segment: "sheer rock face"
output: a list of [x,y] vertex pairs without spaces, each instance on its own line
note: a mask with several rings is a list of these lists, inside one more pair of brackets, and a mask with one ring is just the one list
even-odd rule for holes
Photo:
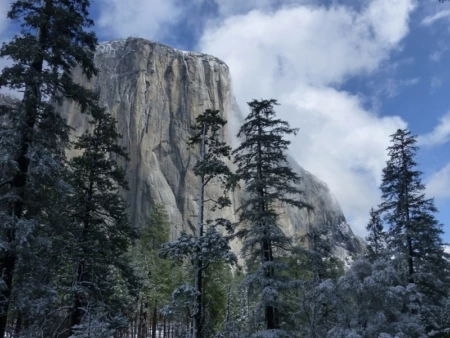
[[[187,149],[187,141],[192,134],[192,127],[196,117],[206,109],[218,109],[234,125],[239,125],[239,112],[232,94],[228,65],[217,58],[203,54],[181,51],[142,39],[130,38],[100,44],[95,59],[100,71],[98,77],[88,81],[78,73],[73,74],[77,80],[91,88],[100,91],[101,98],[108,110],[118,121],[118,128],[123,137],[121,141],[129,153],[130,160],[126,165],[130,189],[123,194],[129,203],[131,222],[137,226],[147,223],[153,203],[160,202],[166,205],[173,225],[172,234],[174,239],[182,229],[192,232],[196,223],[198,188],[199,181],[192,169],[198,157],[199,149]],[[311,227],[326,228],[333,241],[337,252],[360,253],[365,246],[353,235],[338,204],[325,184],[291,160],[293,166],[303,179],[300,185],[305,191],[305,199],[315,207],[314,213],[287,208],[282,220],[284,231],[290,235],[303,234]],[[86,117],[78,113],[76,106],[66,102],[63,107],[69,123],[75,130],[74,135],[79,135],[89,127]],[[237,222],[237,210],[243,193],[237,191],[231,194],[232,206],[221,212],[208,212],[206,219],[221,216]],[[213,199],[221,195],[221,188],[213,182],[206,190],[206,196]],[[225,130],[224,135],[232,144],[231,131]],[[238,242],[232,244],[234,250],[238,251],[240,246]]]

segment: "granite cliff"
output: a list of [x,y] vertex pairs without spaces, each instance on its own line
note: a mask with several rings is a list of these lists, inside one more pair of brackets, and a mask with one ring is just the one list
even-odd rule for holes
[[[129,152],[130,162],[126,164],[130,190],[124,193],[130,207],[131,222],[138,226],[147,221],[153,204],[159,201],[167,206],[173,226],[172,233],[174,239],[182,228],[192,232],[196,223],[198,179],[193,173],[192,168],[198,155],[196,150],[188,150],[186,143],[192,132],[195,117],[208,108],[220,110],[226,119],[236,122],[241,116],[232,93],[228,66],[221,60],[205,54],[180,51],[161,44],[135,38],[106,42],[99,45],[95,58],[101,74],[89,82],[78,73],[73,74],[78,81],[93,89],[100,91],[102,101],[110,113],[117,118],[119,131],[123,136],[122,143]],[[356,238],[347,223],[339,205],[325,184],[291,160],[291,164],[303,179],[299,186],[306,192],[305,199],[315,207],[314,213],[287,208],[283,221],[283,230],[292,235],[305,233],[310,228],[325,228],[333,242],[336,254],[340,256],[361,252],[364,247],[360,239]],[[75,134],[79,135],[89,127],[85,116],[77,113],[77,107],[65,102],[63,108],[70,125],[76,128]],[[232,206],[220,213],[233,221],[237,221],[236,211],[242,196],[241,190],[231,194]],[[220,189],[213,184],[206,191],[207,196],[214,197],[220,195]],[[225,130],[223,137],[231,141],[231,130]],[[236,241],[233,245],[234,250],[238,250],[240,245]],[[207,217],[218,216],[217,212]]]

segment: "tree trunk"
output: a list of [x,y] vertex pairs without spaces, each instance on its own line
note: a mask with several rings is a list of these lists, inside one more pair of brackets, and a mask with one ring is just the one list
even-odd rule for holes
[[[46,47],[47,35],[47,25],[51,14],[52,0],[45,0],[44,6],[44,10],[47,14],[41,24],[37,32],[36,37],[37,45],[39,49],[30,67],[29,76],[25,84],[25,90],[22,102],[24,104],[19,108],[25,110],[25,124],[21,132],[18,159],[17,157],[18,172],[12,180],[12,188],[18,191],[19,199],[12,203],[10,210],[10,214],[17,219],[21,219],[23,211],[25,194],[24,190],[27,183],[27,178],[29,166],[28,150],[33,141],[33,131],[37,117],[37,110],[40,100],[40,92],[41,84],[37,79],[42,72],[43,66],[43,54]],[[0,338],[4,337],[8,319],[9,301],[11,295],[11,291],[16,260],[16,255],[13,248],[7,248],[4,259],[0,262],[0,270],[5,286],[0,293],[0,297],[4,300],[2,308],[0,312]],[[7,241],[13,247],[15,239],[15,230],[13,226],[8,230],[7,237]]]
[[[159,336],[158,334],[159,338],[162,338],[162,331],[163,330],[159,329]],[[161,318],[160,317],[160,319],[161,319]]]
[[163,323],[163,337],[165,338],[166,336],[166,318],[164,318]]
[[22,330],[22,314],[19,312],[17,316],[15,328],[14,333],[14,337],[19,337],[20,334]]
[[414,283],[414,270],[413,257],[412,240],[410,235],[407,236],[408,250],[408,267],[409,277],[408,279],[409,283]]
[[[272,306],[266,306],[265,311],[266,330],[267,329],[274,329],[278,327],[276,309]],[[266,240],[263,241],[264,262],[272,261],[271,248],[270,241]],[[266,277],[271,278],[273,277],[273,271],[271,267],[266,273]]]
[[[264,238],[261,244],[261,257],[262,263],[269,262],[273,260],[272,248],[271,245],[270,238],[267,238],[268,235],[265,229],[263,231]],[[265,306],[265,315],[266,329],[274,329],[278,327],[276,309],[272,306]],[[257,171],[258,179],[261,180],[263,179],[262,163],[262,147],[260,141],[258,141],[257,148]],[[263,200],[265,193],[264,188],[259,188],[259,197],[261,197],[261,201],[259,204],[259,210],[262,216],[266,210],[266,206]],[[266,277],[272,278],[274,273],[272,266],[265,273]],[[258,135],[261,136],[262,134],[262,128],[263,127],[259,126]],[[264,228],[267,225],[263,224]]]
[[142,305],[141,312],[142,310],[141,323],[142,329],[141,327],[142,334],[142,338],[147,338],[148,332],[148,317],[147,313],[148,307],[148,303],[143,303]]
[[157,302],[155,302],[155,305],[153,311],[152,328],[152,338],[156,338],[157,324],[158,320],[157,315]]
[[[73,330],[74,326],[81,324],[83,316],[83,310],[81,309],[82,301],[80,295],[76,294],[74,296],[71,312],[70,329],[70,333],[73,334],[74,332]],[[76,277],[75,284],[82,284],[85,280],[85,262],[83,258],[78,264]],[[87,234],[89,226],[89,222],[86,218],[83,223],[84,223],[83,233],[82,236],[82,240],[85,241],[87,237]],[[90,193],[92,194],[92,183],[91,185]]]
[[[411,230],[410,211],[409,190],[407,185],[404,181],[404,189],[403,193],[405,194],[404,208],[406,224],[405,228],[406,232],[406,238],[408,249],[408,283],[414,283],[414,269],[413,254],[412,241],[410,233]],[[403,170],[404,176],[407,176],[408,170],[406,165],[407,157],[405,152],[404,145],[402,145],[402,160],[403,164],[402,168]]]
[[[202,295],[203,290],[202,283],[203,262],[199,259],[196,259],[195,264],[195,272],[194,287],[197,294],[194,301],[194,313],[193,338],[203,338],[203,318]],[[197,240],[203,237],[203,224],[204,202],[204,198],[205,178],[203,174],[200,179],[199,207],[197,229]],[[202,140],[201,147],[201,152],[200,156],[202,162],[205,158],[205,151],[206,123],[203,126]]]

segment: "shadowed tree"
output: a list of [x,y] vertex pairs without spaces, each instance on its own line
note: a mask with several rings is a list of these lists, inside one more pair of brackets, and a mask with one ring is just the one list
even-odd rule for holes
[[277,207],[280,203],[294,206],[299,208],[310,207],[298,198],[304,193],[295,186],[301,180],[287,163],[286,152],[290,142],[285,137],[297,134],[297,129],[290,128],[287,122],[276,118],[274,108],[276,100],[254,100],[248,103],[251,110],[240,129],[237,136],[241,139],[241,143],[234,151],[236,163],[238,167],[236,174],[245,184],[246,196],[240,208],[240,220],[245,227],[238,234],[243,240],[243,246],[242,251],[244,256],[254,255],[253,260],[259,257],[259,265],[256,272],[249,274],[243,282],[256,293],[259,292],[257,304],[255,308],[256,320],[263,324],[254,329],[262,334],[282,335],[286,334],[281,328],[280,311],[283,307],[282,291],[293,286],[292,281],[283,272],[286,268],[286,263],[277,259],[277,255],[282,256],[289,248],[291,244],[291,238],[285,235],[279,226]]
[[377,260],[382,258],[386,258],[387,243],[386,242],[387,238],[387,234],[384,230],[383,224],[381,219],[379,211],[375,210],[371,207],[370,214],[370,218],[369,222],[366,227],[367,232],[368,230],[368,236],[366,237],[368,252],[369,250],[368,256],[372,261]]
[[416,169],[417,165],[414,158],[418,150],[416,137],[408,129],[399,129],[395,134],[391,135],[391,144],[388,148],[389,158],[383,171],[381,188],[382,194],[382,202],[379,207],[389,225],[388,238],[387,242],[389,255],[393,257],[392,261],[404,283],[414,283],[418,285],[418,290],[425,295],[422,310],[427,312],[426,316],[428,323],[435,322],[432,318],[439,309],[434,306],[448,297],[450,278],[448,255],[444,251],[442,237],[442,225],[438,223],[434,215],[437,211],[433,199],[427,199],[424,193],[425,187],[422,183],[421,178],[422,173]]
[[21,32],[9,42],[3,44],[0,50],[0,57],[8,58],[13,62],[12,66],[4,68],[0,76],[0,86],[23,92],[23,97],[18,106],[12,109],[0,107],[0,120],[8,121],[0,126],[0,211],[1,237],[0,268],[3,285],[0,292],[1,303],[0,320],[0,337],[4,337],[9,313],[11,292],[14,284],[14,273],[21,250],[20,245],[29,241],[43,218],[45,207],[45,191],[49,189],[62,189],[58,184],[64,155],[63,150],[68,138],[68,129],[65,122],[55,109],[55,104],[66,98],[79,104],[81,111],[85,111],[91,102],[93,94],[72,81],[71,72],[77,65],[89,79],[97,73],[92,59],[96,44],[95,34],[87,29],[94,24],[88,17],[88,9],[90,4],[89,0],[21,0],[12,2],[7,16],[21,27]]
[[120,189],[128,189],[124,170],[118,163],[118,159],[128,159],[125,151],[118,143],[119,135],[116,131],[116,120],[101,108],[91,109],[93,132],[86,132],[75,142],[75,149],[82,151],[81,155],[70,160],[71,181],[74,191],[69,208],[73,221],[70,229],[72,249],[68,257],[73,265],[74,274],[68,291],[73,301],[70,310],[70,329],[73,337],[84,336],[88,331],[93,334],[92,321],[104,329],[114,329],[121,316],[120,297],[116,291],[120,280],[134,281],[134,276],[129,267],[131,263],[127,254],[133,239],[137,238],[137,231],[129,223],[125,203],[120,195]]

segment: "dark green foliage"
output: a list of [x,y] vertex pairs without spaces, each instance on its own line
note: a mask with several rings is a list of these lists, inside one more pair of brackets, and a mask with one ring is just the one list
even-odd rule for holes
[[294,285],[289,277],[283,272],[287,267],[286,263],[279,259],[284,256],[291,245],[292,239],[285,235],[278,225],[278,216],[277,207],[281,204],[287,204],[301,208],[308,207],[300,198],[302,192],[295,185],[301,179],[292,170],[288,164],[286,157],[287,146],[291,143],[284,137],[297,134],[297,129],[290,128],[288,123],[275,117],[274,107],[277,103],[275,99],[249,102],[250,111],[239,131],[237,136],[242,140],[240,146],[233,152],[238,169],[236,173],[237,177],[245,182],[246,197],[243,201],[240,210],[240,221],[244,224],[244,228],[238,234],[243,240],[243,247],[242,252],[245,258],[256,262],[256,257],[259,257],[259,267],[255,272],[248,275],[244,282],[252,292],[252,296],[258,300],[254,310],[257,324],[254,330],[278,330],[279,334],[283,335],[281,315],[288,315],[284,309],[283,290],[288,290]]
[[422,310],[429,326],[435,329],[439,329],[436,318],[439,308],[438,304],[448,297],[450,282],[448,255],[444,252],[442,238],[442,227],[435,218],[436,209],[433,199],[426,199],[424,192],[425,188],[421,181],[421,172],[416,169],[417,164],[414,159],[417,151],[416,138],[405,128],[392,135],[392,145],[388,148],[389,154],[389,159],[383,173],[381,188],[383,201],[380,205],[380,209],[389,225],[388,238],[388,249],[393,258],[394,265],[405,283],[417,283],[419,291],[425,295]]
[[139,323],[138,330],[140,336],[149,331],[155,312],[158,318],[161,312],[170,302],[170,297],[173,289],[183,281],[182,265],[167,258],[160,257],[159,253],[161,245],[169,240],[169,233],[172,225],[164,205],[157,203],[152,206],[149,222],[143,226],[140,232],[140,237],[130,252],[130,258],[135,266],[140,278],[142,282],[142,286],[139,291],[139,300],[135,306],[135,320]]
[[204,278],[204,286],[205,294],[204,298],[205,316],[205,337],[214,337],[218,331],[222,331],[222,325],[225,319],[226,313],[227,291],[227,286],[232,280],[231,270],[229,265],[222,261],[211,264],[205,271]]
[[417,164],[414,159],[417,150],[416,137],[411,135],[410,130],[398,130],[392,137],[392,144],[388,149],[389,159],[383,171],[381,188],[383,201],[380,205],[380,210],[390,226],[388,234],[388,245],[390,250],[395,256],[400,265],[406,267],[404,276],[409,281],[419,281],[433,270],[437,272],[446,266],[445,255],[442,247],[443,243],[441,238],[442,228],[433,215],[437,210],[434,205],[433,199],[426,199],[424,192],[425,188],[421,181],[421,172],[416,169]]
[[296,241],[298,244],[292,249],[292,255],[289,259],[291,266],[290,273],[298,279],[305,281],[314,280],[312,281],[319,282],[328,279],[336,279],[344,274],[343,262],[333,255],[332,248],[333,250],[327,231],[319,229],[313,228],[307,234],[300,236]]
[[[75,149],[82,151],[82,155],[74,158],[69,162],[71,170],[71,183],[74,189],[69,208],[72,220],[70,231],[72,250],[69,255],[72,268],[75,273],[67,292],[71,295],[72,303],[70,326],[73,333],[81,334],[86,328],[87,319],[97,321],[108,327],[115,327],[122,314],[120,295],[116,293],[119,284],[118,280],[122,280],[126,283],[135,280],[130,267],[130,262],[126,255],[131,244],[137,233],[129,223],[124,202],[120,195],[120,189],[126,189],[127,185],[123,168],[117,163],[118,159],[128,159],[124,149],[117,144],[120,135],[116,132],[116,122],[104,109],[97,107],[91,109],[93,131],[83,134],[75,144]],[[82,310],[91,305],[89,312]]]
[[366,229],[368,232],[368,236],[366,237],[368,253],[369,258],[373,261],[384,258],[386,258],[387,252],[387,234],[384,230],[383,224],[380,215],[379,211],[372,209],[370,211],[370,219]]
[[97,73],[93,60],[97,40],[94,32],[85,30],[93,25],[93,21],[88,18],[89,0],[45,0],[38,4],[31,0],[19,0],[12,3],[7,17],[21,25],[21,34],[16,36],[11,42],[4,43],[0,52],[0,56],[9,58],[15,63],[10,67],[5,67],[0,78],[0,85],[9,87],[13,89],[25,89],[24,104],[33,99],[33,104],[41,103],[46,98],[64,97],[80,103],[83,111],[87,109],[89,103],[88,98],[92,97],[92,93],[88,90],[73,82],[71,78],[71,72],[78,65],[89,79]]
[[[0,107],[0,120],[8,122],[0,126],[0,175],[1,179],[0,196],[0,234],[3,248],[0,254],[0,265],[4,286],[1,291],[0,337],[3,337],[8,320],[11,293],[24,293],[19,290],[13,291],[13,285],[18,287],[23,284],[13,282],[16,278],[23,281],[23,276],[16,275],[15,271],[28,271],[27,267],[16,265],[40,261],[37,257],[47,250],[50,245],[47,236],[53,232],[43,225],[50,226],[48,218],[55,209],[49,202],[52,194],[61,196],[55,200],[63,200],[68,188],[64,183],[64,148],[67,144],[69,129],[55,108],[55,103],[60,103],[63,98],[76,102],[80,107],[81,111],[85,111],[95,100],[95,95],[72,81],[71,74],[74,67],[80,66],[83,73],[89,78],[97,72],[92,61],[96,43],[95,33],[86,30],[94,24],[88,17],[89,1],[85,0],[17,0],[12,3],[7,17],[20,25],[22,31],[9,42],[3,44],[0,50],[0,57],[12,59],[13,65],[3,69],[0,75],[0,86],[23,92],[23,98],[16,107]],[[43,286],[49,293],[53,291]]]
[[224,194],[217,201],[213,201],[212,211],[217,209],[226,207],[232,205],[226,192],[233,187],[233,175],[229,167],[223,160],[230,158],[232,148],[224,141],[223,131],[227,121],[222,118],[219,110],[207,110],[196,118],[195,133],[189,140],[188,144],[191,149],[197,146],[204,147],[200,160],[195,163],[194,172],[197,176],[201,177],[203,186],[205,186],[213,179],[218,180],[225,189]]

